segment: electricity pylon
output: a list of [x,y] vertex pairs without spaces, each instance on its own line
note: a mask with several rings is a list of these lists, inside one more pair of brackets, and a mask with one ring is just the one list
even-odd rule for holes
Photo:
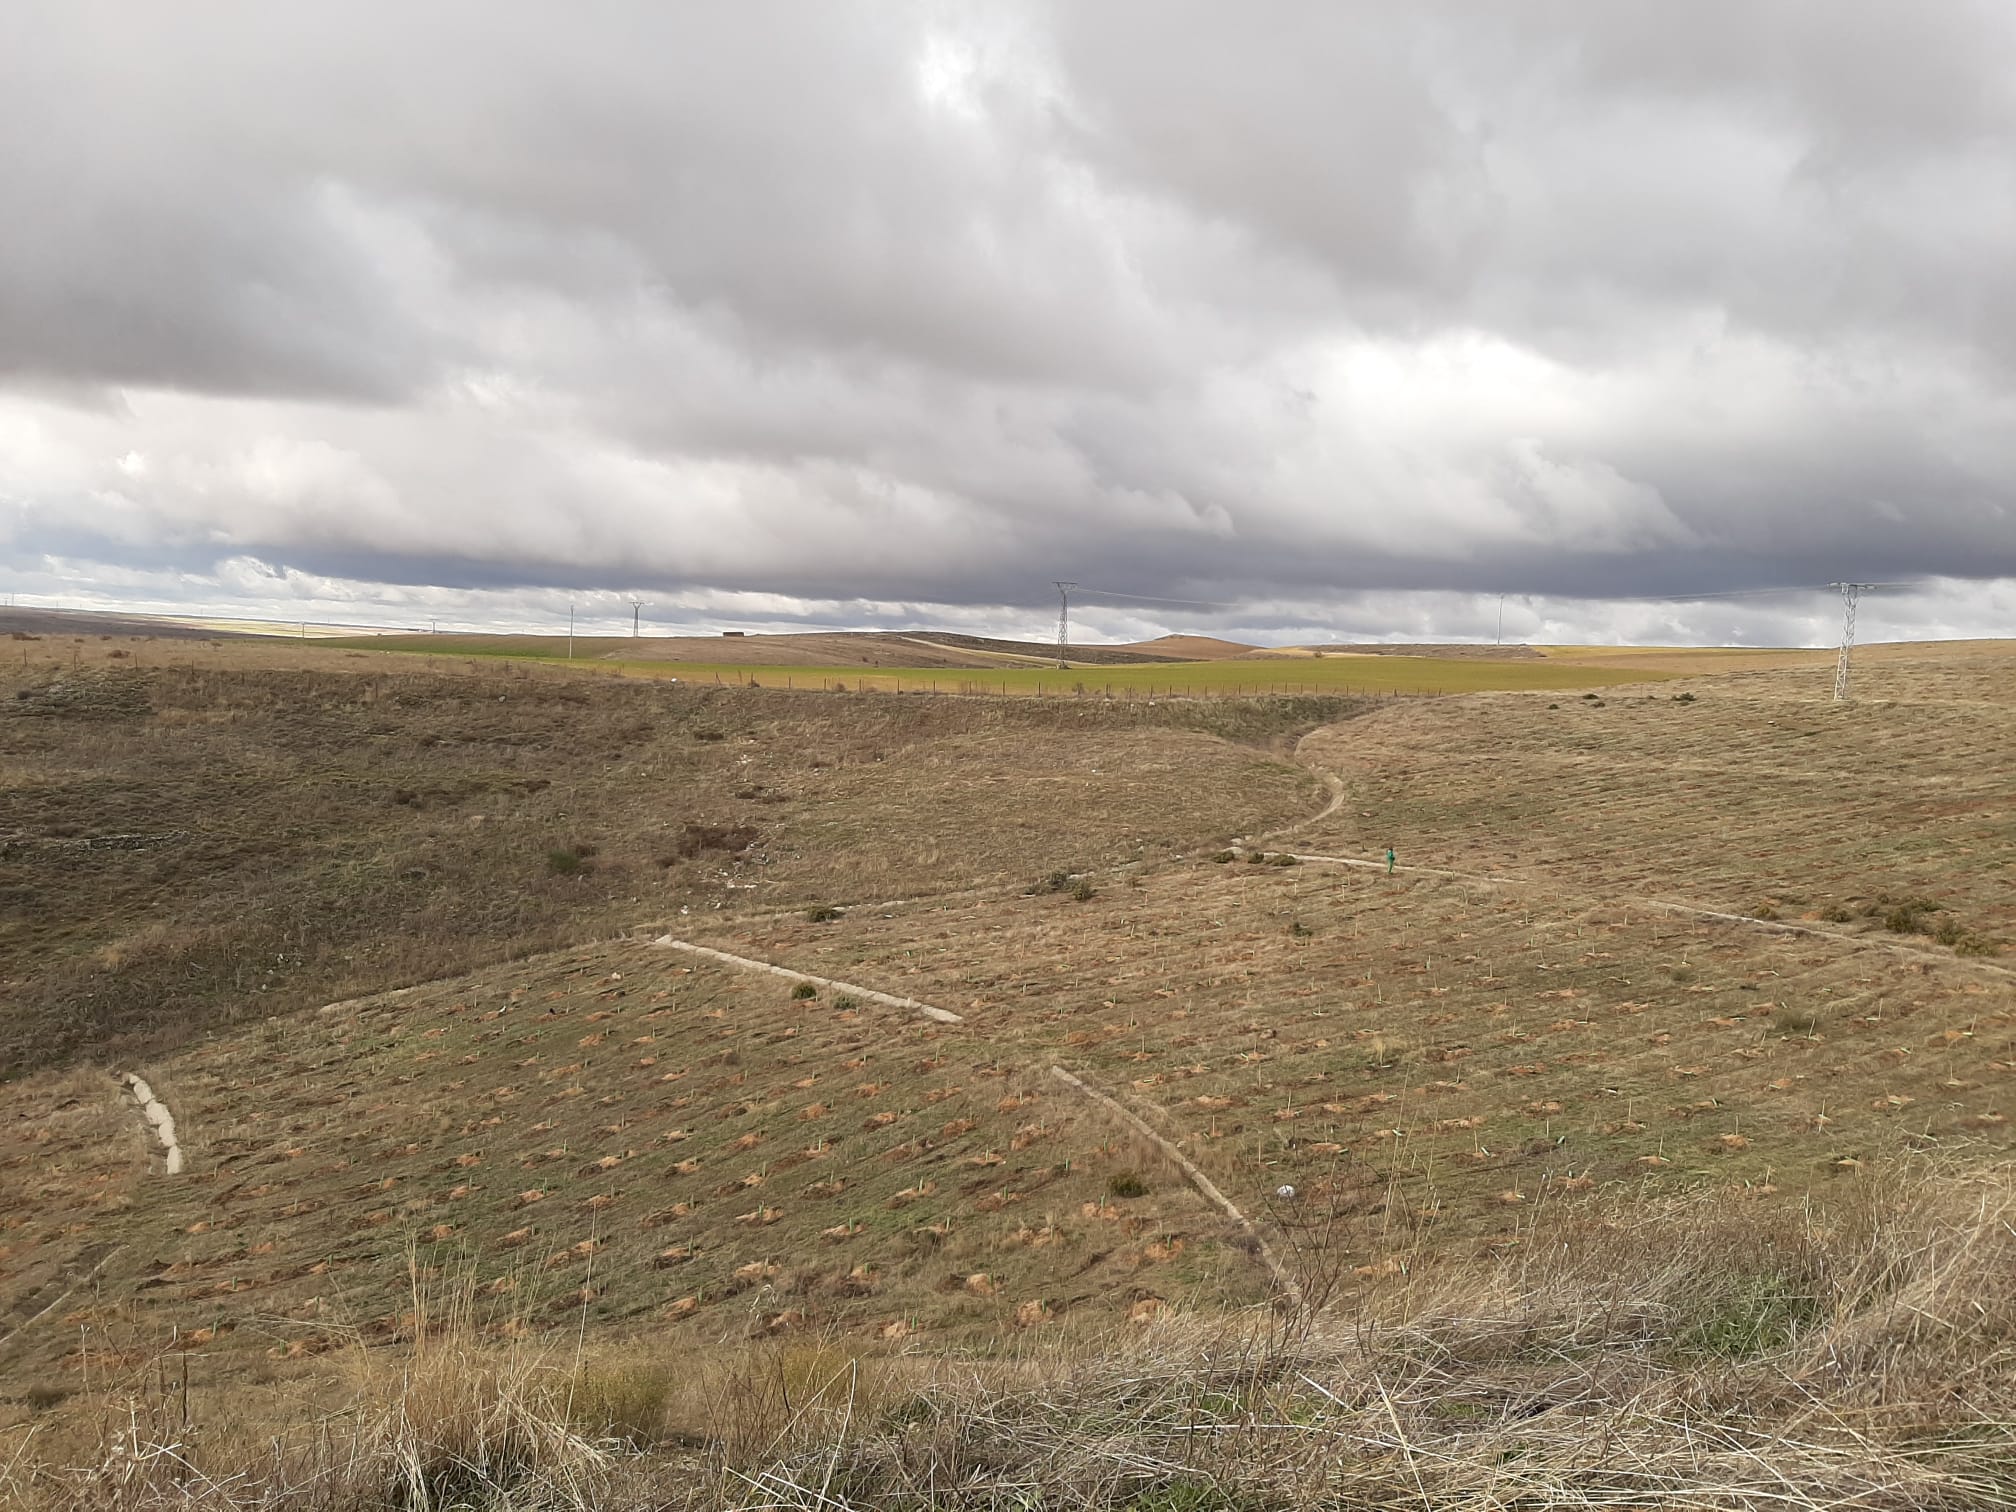
[[1060,670],[1066,669],[1069,643],[1068,638],[1068,596],[1071,589],[1078,585],[1074,582],[1058,580],[1054,583],[1060,593],[1060,612],[1057,639],[1057,665]]
[[1848,700],[1850,684],[1851,656],[1854,642],[1857,607],[1860,592],[1877,585],[1843,581],[1829,584],[1842,595],[1844,610],[1843,630],[1834,684],[1833,701],[1838,703]]

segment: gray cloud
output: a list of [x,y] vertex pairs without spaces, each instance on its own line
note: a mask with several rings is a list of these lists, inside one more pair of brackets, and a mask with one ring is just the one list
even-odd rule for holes
[[631,584],[667,595],[772,595],[865,623],[914,603],[1007,625],[1059,574],[1128,591],[1246,604],[1244,626],[1372,632],[1364,608],[1406,593],[1406,634],[1476,634],[1471,605],[1503,591],[1593,605],[1635,635],[1679,623],[1614,607],[1632,596],[1880,577],[2016,578],[2016,21],[1986,0],[1908,13],[1874,0],[1517,6],[1318,4],[741,5],[138,6],[28,3],[0,73],[0,176],[0,531],[12,559],[117,582],[167,572],[230,594],[291,596],[307,578],[447,594]]

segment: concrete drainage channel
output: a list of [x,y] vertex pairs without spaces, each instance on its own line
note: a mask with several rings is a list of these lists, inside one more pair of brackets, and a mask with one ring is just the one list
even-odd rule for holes
[[180,1174],[183,1168],[183,1155],[173,1114],[156,1096],[150,1085],[137,1074],[127,1073],[120,1077],[143,1117],[155,1133],[163,1153],[165,1174],[172,1175]]

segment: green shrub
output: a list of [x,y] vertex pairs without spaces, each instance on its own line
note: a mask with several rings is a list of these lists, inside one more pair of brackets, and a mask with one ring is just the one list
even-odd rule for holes
[[550,849],[545,861],[549,872],[556,875],[573,875],[583,871],[585,864],[584,857],[576,850],[570,847]]
[[800,982],[793,987],[791,995],[793,1000],[804,1000],[815,999],[818,995],[818,988],[810,982]]
[[1680,1354],[1740,1360],[1764,1354],[1788,1344],[1821,1316],[1822,1304],[1809,1280],[1778,1270],[1737,1277],[1734,1287],[1703,1299],[1701,1313],[1674,1338]]
[[1089,877],[1079,877],[1070,891],[1070,896],[1075,900],[1080,902],[1087,901],[1096,895],[1096,890]]
[[843,915],[843,910],[829,905],[816,905],[807,909],[805,916],[808,922],[817,923],[831,922],[840,919]]
[[1883,927],[1889,932],[1904,934],[1928,933],[1929,929],[1926,915],[1943,910],[1940,905],[1931,900],[1920,897],[1893,901],[1887,898],[1880,901],[1889,905],[1882,914]]
[[1820,917],[1823,921],[1839,924],[1851,922],[1853,915],[1849,909],[1839,903],[1829,906],[1821,912]]
[[1107,1186],[1109,1194],[1118,1199],[1133,1199],[1148,1195],[1150,1187],[1137,1171],[1125,1170],[1110,1176]]
[[1240,1512],[1253,1504],[1245,1498],[1226,1490],[1210,1479],[1184,1474],[1152,1489],[1139,1492],[1120,1505],[1123,1512]]
[[1237,860],[1237,852],[1228,849],[1219,851],[1212,856],[1211,860],[1218,864],[1225,864]]

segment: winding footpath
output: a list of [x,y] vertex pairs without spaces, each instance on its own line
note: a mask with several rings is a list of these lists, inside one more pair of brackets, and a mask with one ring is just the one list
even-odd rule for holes
[[[1597,904],[1619,905],[1778,934],[1813,938],[1852,950],[1869,950],[2016,980],[2016,968],[1928,949],[1885,938],[1856,935],[1808,924],[1764,919],[1690,903],[1639,896],[1622,897],[1580,890],[1548,877],[1506,877],[1419,865],[1395,864],[1392,873],[1495,887],[1547,887],[1569,897]],[[1302,747],[1309,735],[1295,745],[1294,760],[1324,783],[1332,796],[1320,811],[1288,826],[1255,837],[1234,839],[1230,844],[1238,853],[1291,857],[1297,862],[1379,872],[1388,870],[1386,861],[1266,847],[1264,841],[1286,840],[1336,814],[1348,792],[1342,779],[1303,756]]]

